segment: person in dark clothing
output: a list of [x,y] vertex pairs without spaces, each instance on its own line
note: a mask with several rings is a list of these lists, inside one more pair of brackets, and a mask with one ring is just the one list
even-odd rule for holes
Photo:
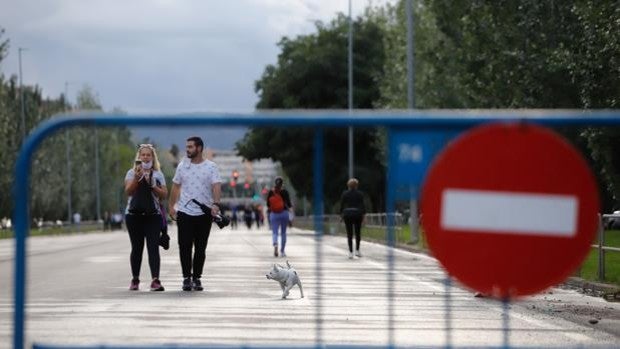
[[356,247],[355,256],[361,257],[360,249],[361,233],[361,226],[363,222],[366,211],[364,201],[363,193],[358,189],[359,181],[354,178],[350,178],[347,183],[348,190],[344,191],[341,197],[340,208],[341,206],[340,212],[345,224],[347,235],[349,254],[349,258],[352,259],[354,255],[353,253],[352,238],[353,232],[355,232]]
[[243,219],[245,223],[248,230],[250,230],[252,225],[253,219],[253,212],[251,207],[249,204],[244,207]]

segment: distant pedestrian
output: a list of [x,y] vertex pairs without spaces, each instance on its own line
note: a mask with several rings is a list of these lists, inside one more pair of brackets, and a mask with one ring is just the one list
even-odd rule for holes
[[234,206],[232,208],[231,225],[231,229],[236,230],[238,225],[238,218],[237,214],[238,210],[238,207]]
[[[207,245],[214,216],[220,213],[221,179],[217,165],[213,162],[203,158],[204,143],[200,137],[189,137],[186,142],[186,152],[187,158],[178,165],[174,177],[169,203],[169,212],[172,218],[177,220],[179,251],[183,277],[182,291],[203,291],[201,279],[205,262]],[[210,211],[204,212],[198,204],[205,205]]]
[[344,191],[341,197],[340,206],[341,215],[344,221],[347,234],[347,239],[349,251],[349,258],[352,259],[354,254],[353,253],[352,237],[354,232],[356,243],[355,256],[361,257],[360,249],[361,233],[361,227],[366,212],[363,193],[358,189],[359,181],[354,178],[350,178],[347,183],[348,190]]
[[150,144],[141,144],[136,154],[134,166],[127,171],[125,178],[125,192],[128,196],[125,220],[131,244],[130,261],[131,265],[132,277],[129,290],[139,290],[140,272],[145,240],[148,254],[148,259],[152,279],[150,287],[151,291],[165,291],[159,279],[160,269],[159,240],[161,227],[162,215],[159,204],[160,200],[166,197],[168,193],[164,176],[160,169],[160,165],[155,148]]
[[251,207],[248,203],[244,208],[243,219],[245,223],[248,230],[250,230],[252,225],[253,219],[253,212]]
[[79,225],[81,222],[81,214],[79,212],[75,212],[73,215],[73,220],[74,224]]
[[259,230],[262,222],[261,217],[260,206],[258,205],[254,205],[253,207],[253,211],[255,222],[256,220],[256,226]]
[[[274,256],[286,257],[285,249],[287,240],[287,228],[289,221],[289,211],[292,207],[289,194],[287,190],[283,188],[283,179],[280,177],[276,177],[274,188],[268,192],[267,199],[267,204],[269,215],[270,226],[272,231],[272,242],[274,249]],[[278,253],[278,235],[280,235],[280,253]]]
[[103,215],[103,230],[111,230],[111,216],[109,212],[107,211],[105,211]]

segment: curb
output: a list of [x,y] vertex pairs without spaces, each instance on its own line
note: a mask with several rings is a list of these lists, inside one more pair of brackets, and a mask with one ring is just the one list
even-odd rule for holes
[[[618,285],[604,283],[591,281],[572,276],[555,287],[573,289],[587,295],[602,298],[610,302],[620,302],[620,286]],[[421,253],[432,256],[428,250],[419,248],[418,246],[407,243],[400,242],[396,242],[395,248],[408,251],[409,252]],[[382,240],[363,237],[362,240],[385,245],[385,240]],[[296,228],[310,231],[312,229],[302,228]],[[343,236],[345,234],[334,234]]]
[[601,297],[608,301],[613,302],[620,302],[620,286],[585,280],[581,278],[577,277],[570,277],[561,284],[569,288],[576,289],[585,294]]

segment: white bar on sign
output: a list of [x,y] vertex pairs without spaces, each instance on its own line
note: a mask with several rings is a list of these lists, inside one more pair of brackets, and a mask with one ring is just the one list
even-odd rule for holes
[[570,237],[574,236],[577,232],[578,200],[576,196],[568,195],[529,193],[456,189],[447,188],[443,192],[442,197],[440,225],[444,229],[488,233],[507,233],[527,235]]

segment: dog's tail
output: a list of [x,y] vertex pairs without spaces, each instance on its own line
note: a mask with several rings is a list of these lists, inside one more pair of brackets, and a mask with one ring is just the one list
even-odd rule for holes
[[288,260],[287,259],[286,263],[289,269],[291,268],[291,266]]

